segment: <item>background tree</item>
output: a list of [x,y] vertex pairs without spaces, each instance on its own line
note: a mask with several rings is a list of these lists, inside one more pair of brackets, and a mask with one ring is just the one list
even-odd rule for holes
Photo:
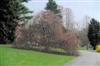
[[54,0],[49,0],[49,2],[47,4],[46,8],[44,9],[49,10],[50,10],[54,12],[56,14],[60,13],[60,9],[59,11],[58,6]]
[[88,30],[88,36],[90,43],[93,47],[94,51],[96,46],[100,41],[99,40],[98,32],[99,34],[100,28],[100,24],[97,20],[93,19],[91,19]]
[[25,22],[33,17],[29,14],[33,12],[31,11],[23,4],[21,3],[25,2],[28,2],[30,0],[21,0],[23,1],[19,0],[18,0],[17,9],[17,13],[18,11],[17,15],[19,16],[20,20],[20,21],[24,21]]
[[[22,9],[24,9],[27,8],[21,3],[29,1],[27,0],[2,0],[4,1],[0,2],[0,16],[1,14],[0,19],[0,44],[3,43],[9,43],[13,42],[14,38],[15,29],[18,21],[18,20],[22,19],[19,17],[23,14],[26,14],[22,11],[26,11]],[[28,11],[27,9],[26,12]]]
[[79,37],[81,45],[82,46],[87,46],[89,44],[89,40],[88,39],[86,29],[87,29],[89,28],[84,28],[79,31],[78,32]]

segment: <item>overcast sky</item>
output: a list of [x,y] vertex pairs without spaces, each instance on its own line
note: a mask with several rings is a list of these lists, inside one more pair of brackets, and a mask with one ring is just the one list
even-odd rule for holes
[[[100,0],[55,0],[57,4],[63,6],[64,8],[68,8],[72,9],[72,11],[76,21],[79,23],[83,20],[85,16],[87,16],[97,19],[99,22],[100,20]],[[47,4],[48,0],[32,0],[27,3],[24,4],[31,10],[35,12],[34,13],[40,12],[42,9],[43,11],[46,6],[46,2]]]

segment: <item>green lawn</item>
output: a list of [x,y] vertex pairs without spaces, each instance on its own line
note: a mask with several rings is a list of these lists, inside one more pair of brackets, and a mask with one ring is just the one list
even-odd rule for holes
[[0,45],[0,66],[61,66],[65,63],[73,59],[74,57],[73,56],[69,56],[57,55],[45,53],[33,51],[27,50],[16,49],[9,47],[11,46],[5,45]]

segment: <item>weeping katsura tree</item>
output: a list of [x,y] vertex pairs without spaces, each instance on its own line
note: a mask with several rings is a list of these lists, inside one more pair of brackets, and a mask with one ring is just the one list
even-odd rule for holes
[[22,27],[20,26],[19,25],[17,29],[16,27],[16,38],[15,47],[20,48],[28,49],[32,49],[34,47],[32,46],[37,46],[41,48],[43,47],[43,50],[50,51],[50,48],[60,48],[65,50],[64,52],[71,55],[78,55],[78,50],[77,52],[78,44],[78,40],[74,33],[68,32],[64,32],[62,28],[61,19],[60,17],[56,15],[51,11],[44,11],[38,14],[39,15],[34,16],[31,22],[29,23],[31,24],[26,24],[26,25]]

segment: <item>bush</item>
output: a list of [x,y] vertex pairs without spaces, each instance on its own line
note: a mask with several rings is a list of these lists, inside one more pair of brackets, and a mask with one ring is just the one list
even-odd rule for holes
[[96,46],[96,51],[99,52],[100,52],[100,44]]

